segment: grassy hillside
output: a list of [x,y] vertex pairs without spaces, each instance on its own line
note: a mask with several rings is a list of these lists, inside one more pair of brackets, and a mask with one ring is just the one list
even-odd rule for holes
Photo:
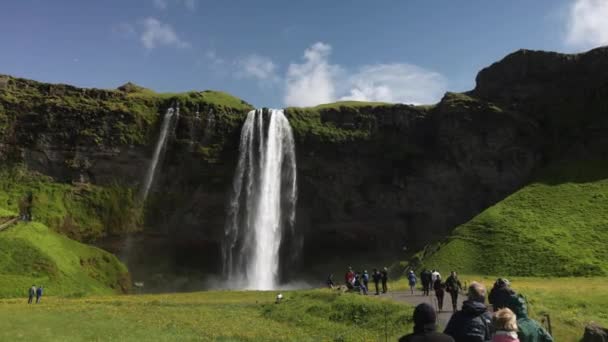
[[[234,292],[224,291],[181,294],[95,297],[83,299],[46,298],[41,305],[27,307],[22,300],[0,300],[0,340],[14,340],[17,335],[25,340],[64,341],[151,341],[201,340],[232,341],[369,341],[384,340],[386,325],[389,341],[411,330],[410,320],[412,309],[408,306],[393,303],[381,299],[350,294],[343,294],[328,290],[284,292],[285,300],[280,304],[274,304],[275,292]],[[26,325],[36,329],[23,329]]]
[[26,296],[28,287],[33,284],[45,286],[47,295],[64,295],[108,294],[122,292],[131,286],[126,267],[118,261],[116,257],[99,249],[79,243],[52,231],[41,223],[32,222],[30,223],[20,223],[0,233],[0,297],[21,297]]
[[422,265],[443,270],[457,270],[463,273],[476,274],[580,276],[608,274],[608,251],[605,244],[608,239],[608,162],[580,162],[557,165],[540,173],[534,182],[484,211],[469,222],[458,227],[447,241],[438,245],[429,247],[417,256]]

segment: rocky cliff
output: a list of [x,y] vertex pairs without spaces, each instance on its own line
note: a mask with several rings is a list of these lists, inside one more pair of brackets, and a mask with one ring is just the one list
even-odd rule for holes
[[[354,103],[339,103],[309,108],[286,108],[296,139],[299,196],[297,214],[297,229],[304,238],[303,261],[308,264],[356,250],[361,254],[378,253],[394,256],[418,249],[445,236],[455,227],[526,184],[536,169],[557,159],[605,158],[608,150],[608,99],[608,48],[600,48],[578,56],[525,50],[514,53],[478,73],[476,88],[468,93],[447,93],[438,104],[430,106]],[[179,102],[182,113],[169,143],[153,193],[145,207],[145,233],[134,239],[148,251],[155,250],[165,264],[218,273],[219,243],[223,235],[224,211],[236,161],[240,126],[251,106],[226,94],[215,92],[193,92],[182,94],[160,94],[129,84],[115,90],[82,89],[63,85],[53,85],[3,76],[0,80],[0,158],[6,163],[22,163],[61,182],[93,183],[102,186],[114,184],[136,189],[144,175],[158,133],[160,115],[170,106]],[[108,248],[120,249],[120,245],[106,244]]]

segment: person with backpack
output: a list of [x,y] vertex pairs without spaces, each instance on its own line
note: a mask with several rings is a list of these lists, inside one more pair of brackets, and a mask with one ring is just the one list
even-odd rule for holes
[[33,302],[33,298],[36,296],[36,292],[37,290],[35,285],[32,285],[28,290],[28,304],[31,304]]
[[430,291],[434,286],[435,285],[431,283],[431,274],[429,270],[425,269],[421,272],[420,277],[423,289],[423,295],[428,296]]
[[[450,276],[447,279],[445,283],[446,287],[446,291],[450,294],[452,302],[453,312],[457,312],[458,300],[458,296],[459,292],[462,288],[462,286],[459,280],[458,279],[456,272],[452,271]],[[485,293],[484,291],[484,295],[485,297]],[[484,290],[485,292],[485,287]]]
[[407,277],[408,279],[411,292],[412,296],[414,294],[414,290],[417,282],[417,280],[416,276],[412,270],[410,270]]
[[427,303],[420,303],[415,309],[413,315],[414,326],[413,333],[400,338],[398,342],[454,342],[454,339],[448,335],[435,331],[437,330],[436,319],[437,319],[436,314],[432,306]]
[[439,312],[443,311],[443,304],[445,293],[444,288],[445,290],[445,285],[443,284],[441,280],[441,276],[438,276],[433,286],[435,293],[437,299]]
[[36,293],[36,304],[40,303],[41,298],[43,294],[43,287],[41,286],[37,288]]
[[510,283],[507,279],[498,278],[494,284],[492,289],[489,294],[488,299],[489,303],[493,305],[493,311],[497,311],[503,308],[507,307],[509,301],[512,296],[516,295],[515,291],[511,290]]
[[386,267],[385,266],[381,272],[382,290],[383,293],[387,293],[388,289],[387,285],[388,279],[388,268]]
[[521,342],[553,342],[553,339],[549,333],[536,321],[529,318],[525,298],[520,295],[514,295],[509,300],[507,307],[517,316],[517,326],[518,328],[517,333],[518,337]]
[[380,272],[376,269],[373,269],[372,278],[373,281],[375,285],[376,295],[379,295],[380,293],[379,288],[379,284],[382,278],[382,276]]
[[454,313],[451,318],[446,327],[444,333],[453,337],[456,342],[484,342],[491,341],[493,334],[492,317],[485,304],[486,289],[483,285],[477,282],[472,282],[468,290],[468,299],[463,303],[462,310]]

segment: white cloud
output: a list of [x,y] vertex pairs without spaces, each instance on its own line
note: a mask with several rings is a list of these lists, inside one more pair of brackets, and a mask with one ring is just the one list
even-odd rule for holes
[[205,54],[205,56],[210,62],[211,60],[211,64],[216,66],[223,65],[225,62],[226,61],[222,58],[218,56],[216,51],[212,49],[213,50],[208,50]]
[[318,41],[304,52],[304,62],[300,64],[291,63],[288,69],[286,79],[286,89],[284,101],[287,106],[311,106],[341,100],[374,101],[408,103],[412,104],[433,103],[439,100],[445,91],[447,82],[441,74],[410,64],[381,64],[364,66],[350,72],[352,76],[344,76],[348,73],[342,66],[332,65],[329,61],[332,46]]
[[304,51],[304,63],[300,64],[293,63],[289,65],[286,77],[286,89],[284,101],[287,106],[311,106],[323,103],[332,102],[335,98],[335,91],[334,80],[339,71],[339,67],[329,64],[329,56],[331,52],[331,46],[321,42],[317,42]]
[[602,45],[608,45],[608,0],[576,0],[569,8],[567,26],[566,43],[572,46],[580,48],[590,48]]
[[189,43],[180,39],[174,30],[169,24],[165,24],[154,18],[150,17],[143,20],[143,31],[141,34],[140,39],[145,48],[152,49],[161,46],[170,46],[180,48],[190,47]]
[[185,6],[187,10],[194,11],[196,8],[196,0],[153,0],[154,7],[155,7],[160,10],[164,10],[168,9],[170,4],[174,4],[181,5]]
[[276,70],[276,65],[270,58],[254,54],[253,54],[241,59],[236,62],[238,69],[234,75],[238,78],[251,78],[256,79],[262,82],[275,82],[279,80]]

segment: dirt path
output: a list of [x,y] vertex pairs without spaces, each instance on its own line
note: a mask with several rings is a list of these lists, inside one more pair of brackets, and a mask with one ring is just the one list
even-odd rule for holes
[[[432,291],[430,296],[423,296],[421,291],[415,290],[413,295],[408,291],[396,291],[381,295],[383,297],[387,297],[399,302],[407,303],[413,306],[416,306],[422,303],[427,303],[434,307],[437,311],[437,302],[434,294]],[[452,304],[450,295],[446,293],[444,298],[443,311],[438,312],[437,322],[441,330],[446,326],[452,315]],[[465,298],[463,294],[458,295],[458,309],[460,309]]]

